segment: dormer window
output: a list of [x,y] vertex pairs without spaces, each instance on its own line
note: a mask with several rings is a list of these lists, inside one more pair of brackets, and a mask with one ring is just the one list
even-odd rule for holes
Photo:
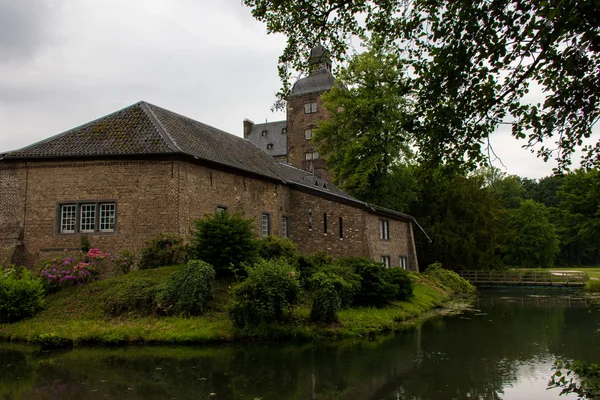
[[268,143],[267,145],[267,149],[272,149],[273,147],[273,143]]
[[287,134],[287,127],[283,127],[282,130],[281,134],[282,133],[283,134]]
[[267,134],[267,130],[264,130],[261,132],[261,136],[266,136]]

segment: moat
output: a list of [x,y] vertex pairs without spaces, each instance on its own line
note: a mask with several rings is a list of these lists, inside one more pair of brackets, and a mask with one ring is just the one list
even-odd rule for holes
[[262,399],[266,400],[301,399],[445,400],[450,399],[559,399],[572,397],[559,396],[559,390],[545,390],[556,358],[600,361],[600,334],[595,333],[600,322],[600,312],[583,299],[577,290],[561,289],[482,290],[473,310],[463,314],[432,319],[420,326],[385,337],[365,338],[339,343],[301,344],[278,344],[252,343],[216,346],[133,346],[109,348],[79,348],[69,351],[39,351],[33,347],[5,343],[0,345],[0,399]]

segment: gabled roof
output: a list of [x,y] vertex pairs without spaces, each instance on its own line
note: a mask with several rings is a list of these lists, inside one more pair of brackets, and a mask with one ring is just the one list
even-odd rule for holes
[[140,102],[109,115],[23,148],[0,155],[0,159],[32,159],[94,157],[136,155],[183,154],[272,178],[279,179],[277,162],[248,141],[197,121],[145,102]]
[[282,156],[287,155],[287,120],[279,121],[255,124],[252,127],[246,138],[270,156]]
[[395,218],[413,220],[410,216],[359,201],[329,182],[317,179],[312,173],[281,163],[247,140],[170,111],[145,102],[139,102],[114,113],[23,148],[5,153],[0,153],[0,160],[10,161],[75,158],[89,158],[124,156],[157,155],[182,155],[266,177],[309,191],[314,194],[329,197],[352,204],[368,211],[386,215]]

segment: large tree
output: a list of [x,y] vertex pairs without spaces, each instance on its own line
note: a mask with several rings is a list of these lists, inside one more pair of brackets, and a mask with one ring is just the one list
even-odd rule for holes
[[[307,51],[319,41],[328,46],[336,59],[343,59],[354,42],[349,39],[356,37],[365,40],[373,36],[384,38],[384,45],[410,73],[415,107],[421,113],[409,130],[417,140],[420,156],[427,160],[477,163],[485,158],[487,139],[502,121],[511,123],[513,136],[526,140],[526,144],[545,159],[554,157],[561,167],[568,167],[574,150],[583,149],[587,165],[600,165],[600,142],[585,147],[583,140],[591,136],[593,127],[600,115],[600,3],[596,0],[556,0],[544,1],[522,0],[303,0],[293,1],[271,0],[243,0],[258,20],[265,22],[269,33],[284,33],[288,39],[287,46],[280,58],[279,72],[285,82],[280,95],[284,98],[289,91],[293,71],[306,70]],[[544,98],[538,101],[526,97],[533,83],[541,90]]]

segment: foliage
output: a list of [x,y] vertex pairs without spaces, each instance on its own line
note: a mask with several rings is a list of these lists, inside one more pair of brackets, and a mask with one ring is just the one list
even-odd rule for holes
[[441,263],[433,263],[425,270],[424,274],[439,286],[449,291],[454,294],[469,294],[475,292],[475,288],[466,280],[459,276],[456,272],[443,268]]
[[145,246],[140,253],[139,269],[145,269],[178,264],[186,261],[188,256],[188,252],[182,237],[176,234],[170,233],[160,233],[158,236],[150,240],[146,241]]
[[80,247],[82,252],[86,253],[90,250],[91,246],[89,238],[87,235],[81,235],[80,240]]
[[500,201],[503,207],[509,210],[519,208],[522,201],[528,198],[527,190],[524,186],[522,179],[518,176],[514,175],[510,175],[497,180],[494,182],[487,188],[492,195]]
[[129,250],[121,250],[115,257],[111,257],[111,261],[115,264],[115,266],[118,270],[124,274],[126,274],[133,270],[137,262],[138,262],[139,256],[137,252]]
[[293,269],[285,261],[277,260],[260,260],[251,267],[247,268],[248,277],[232,289],[233,300],[230,312],[236,326],[242,328],[256,326],[264,323],[279,322],[283,320],[298,300],[300,292],[300,285]]
[[231,267],[238,269],[245,263],[252,263],[257,259],[258,247],[253,228],[253,219],[245,219],[242,213],[230,213],[225,211],[206,215],[204,219],[194,221],[195,229],[193,241],[196,257],[212,265],[215,269],[217,276],[231,275]]
[[326,322],[333,322],[337,320],[337,314],[339,310],[350,306],[356,293],[360,286],[360,281],[351,279],[347,281],[344,277],[333,270],[328,270],[315,273],[310,279],[311,292],[313,301],[310,316],[313,321]]
[[450,269],[496,269],[502,266],[500,251],[506,239],[506,229],[505,212],[497,200],[484,187],[484,178],[480,175],[465,176],[464,172],[447,167],[431,168],[420,166],[414,171],[420,185],[418,202],[413,203],[409,211],[424,229],[431,241],[417,230],[415,236],[419,262],[424,266],[438,261]]
[[[411,188],[401,176],[404,170],[400,165],[411,157],[410,143],[411,139],[405,132],[405,125],[411,123],[413,111],[407,96],[408,89],[404,82],[406,81],[394,55],[383,54],[374,49],[352,57],[347,67],[341,71],[337,79],[338,84],[329,91],[323,94],[323,102],[330,115],[328,119],[320,121],[313,140],[320,144],[319,151],[327,157],[327,165],[335,174],[335,182],[359,199],[398,209],[406,208],[411,199]],[[400,180],[404,183],[401,188],[393,184]]]
[[591,279],[586,282],[584,290],[588,292],[599,293],[600,293],[600,281],[598,280],[591,280]]
[[309,256],[304,255],[300,255],[298,261],[298,270],[300,273],[300,280],[302,287],[306,290],[310,290],[310,280],[315,273],[322,270],[328,270],[333,266],[334,260],[326,251],[320,250]]
[[[398,58],[397,63],[411,71],[410,92],[419,115],[406,130],[415,140],[420,155],[426,160],[476,163],[485,159],[484,148],[486,140],[502,121],[512,121],[512,136],[527,140],[525,146],[537,151],[544,160],[555,156],[561,169],[569,166],[572,153],[583,148],[586,166],[600,165],[600,142],[586,147],[584,139],[590,137],[593,127],[600,115],[600,76],[597,72],[600,64],[597,30],[600,7],[594,0],[551,2],[543,2],[510,0],[505,2],[424,0],[406,2],[394,0],[314,0],[298,2],[287,2],[276,0],[243,0],[257,20],[265,23],[268,33],[287,35],[287,45],[279,59],[279,72],[284,84],[279,96],[284,99],[290,91],[292,70],[307,71],[308,50],[320,41],[329,47],[334,59],[343,59],[354,42],[352,36],[364,40],[379,36],[387,53]],[[531,84],[538,85],[545,97],[541,104],[526,98]],[[391,107],[390,114],[397,112]]]
[[366,306],[383,307],[387,305],[397,297],[397,288],[386,279],[386,270],[382,264],[369,259],[357,257],[351,258],[346,258],[342,263],[352,265],[356,274],[360,276],[360,288],[354,299],[353,305],[358,306]]
[[45,303],[44,298],[45,294],[44,287],[40,279],[34,276],[24,268],[12,267],[4,268],[0,265],[0,323],[12,323],[32,316],[41,309],[42,309]]
[[550,223],[548,210],[543,204],[537,203],[532,200],[525,200],[518,209],[512,211],[509,216],[509,222],[508,226],[510,234],[505,250],[505,259],[508,264],[529,268],[541,267],[545,268],[553,266],[555,256],[559,250],[559,242],[554,225]]
[[389,268],[385,270],[384,279],[395,287],[395,291],[394,300],[399,301],[405,301],[409,299],[413,294],[414,285],[409,273],[405,270],[400,268]]
[[213,290],[215,278],[215,272],[212,266],[203,261],[197,260],[191,260],[186,265],[186,267],[176,272],[170,276],[158,293],[156,299],[158,307],[163,313],[188,316],[204,314],[208,309],[210,304],[213,299]]
[[92,248],[86,253],[79,251],[65,251],[54,257],[41,262],[40,276],[50,292],[55,291],[66,286],[86,284],[95,279],[106,274],[109,268],[108,262],[109,254],[101,251],[97,248]]
[[597,364],[588,364],[577,361],[572,362],[557,360],[553,367],[554,373],[548,384],[548,388],[562,388],[561,395],[575,393],[581,398],[590,399],[596,399],[600,394],[600,366]]
[[298,262],[299,255],[297,247],[290,239],[276,236],[270,235],[258,242],[258,255],[265,260],[278,259],[287,261],[289,265],[295,266]]

